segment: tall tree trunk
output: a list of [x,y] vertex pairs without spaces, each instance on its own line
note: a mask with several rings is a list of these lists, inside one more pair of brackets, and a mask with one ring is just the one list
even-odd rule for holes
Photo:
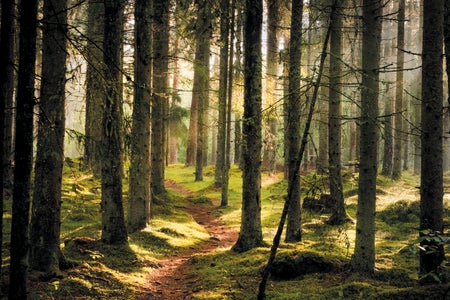
[[[2,0],[0,44],[0,109],[2,124],[2,129],[0,133],[1,137],[0,142],[1,146],[0,150],[2,169],[0,176],[2,182],[0,186],[1,190],[1,196],[0,211],[2,216],[2,209],[1,204],[3,201],[3,197],[6,193],[11,194],[13,173],[12,160],[13,154],[12,139],[13,107],[14,77],[15,43],[16,26],[15,25],[15,0]],[[2,220],[0,220],[1,225]]]
[[262,145],[261,134],[261,125],[262,89],[261,85],[262,73],[261,37],[262,31],[262,17],[263,9],[262,0],[246,0],[244,35],[244,105],[243,128],[243,181],[241,225],[238,239],[236,243],[232,248],[235,252],[241,252],[263,245],[261,221],[261,149]]
[[[422,63],[422,101],[421,162],[420,215],[420,232],[427,230],[438,232],[443,232],[443,180],[442,151],[442,130],[443,126],[442,117],[443,89],[443,72],[442,49],[444,14],[444,0],[423,1],[423,28]],[[436,270],[444,259],[444,251],[442,245],[437,246],[435,242],[424,240],[420,245],[430,251],[420,251],[420,275]]]
[[329,78],[330,83],[329,94],[329,119],[328,123],[329,151],[329,171],[330,193],[332,201],[335,206],[333,212],[328,221],[331,224],[337,225],[345,223],[348,220],[345,208],[341,170],[341,133],[342,127],[341,122],[342,106],[341,102],[342,86],[342,69],[341,65],[342,53],[342,17],[344,2],[346,0],[337,0],[335,4],[336,6],[333,12],[331,19],[330,54],[330,74]]
[[355,271],[362,273],[370,274],[374,271],[375,257],[375,217],[377,164],[378,130],[377,121],[378,113],[379,71],[381,32],[381,24],[383,3],[379,0],[363,0],[363,8],[362,65],[361,115],[360,125],[360,163],[357,215],[355,249],[352,261],[352,265]]
[[207,120],[207,108],[209,101],[209,77],[210,55],[211,24],[210,13],[210,4],[197,2],[198,16],[196,27],[196,49],[194,75],[193,98],[195,93],[198,97],[197,138],[196,160],[195,181],[203,181],[203,174],[204,158],[207,154],[205,151],[205,144],[207,144],[207,138],[206,131],[208,127]]
[[229,15],[230,17],[229,8],[229,0],[221,0],[220,33],[220,53],[219,82],[218,105],[218,123],[217,146],[217,151],[215,175],[215,186],[218,187],[222,185],[222,178],[223,168],[225,164],[225,155],[226,133],[226,105],[228,85],[228,67],[229,33]]
[[[226,119],[225,146],[224,157],[225,155],[224,165],[222,173],[222,181],[221,202],[221,206],[224,207],[228,205],[228,198],[229,176],[229,172],[231,164],[231,141],[232,111],[233,89],[233,81],[234,75],[233,69],[234,53],[233,42],[231,45],[229,52],[228,77],[228,81],[227,90],[228,88],[227,96]],[[230,41],[234,41],[235,36],[234,32],[235,18],[235,12],[236,4],[235,0],[232,0],[231,7],[231,32]]]
[[[283,99],[284,97],[283,104],[283,156],[284,160],[283,164],[284,174],[284,179],[287,180],[289,175],[289,147],[287,142],[288,138],[288,106],[289,84],[289,51],[284,49],[283,54]],[[286,33],[284,39],[286,45],[286,49],[289,49],[289,45],[290,41],[288,36]]]
[[298,155],[300,148],[300,115],[301,111],[300,102],[300,89],[299,89],[301,77],[300,71],[301,61],[302,20],[303,10],[303,1],[294,1],[292,5],[291,26],[290,37],[291,35],[289,53],[289,86],[287,130],[288,140],[288,177],[289,205],[287,219],[286,235],[285,242],[295,242],[300,241],[302,237],[301,230],[300,184],[300,175],[297,169],[298,161]]
[[37,14],[38,0],[31,0],[29,1],[20,1],[19,6],[19,22],[20,26],[19,49],[18,83],[16,100],[15,145],[15,155],[14,160],[15,164],[14,177],[11,232],[10,259],[10,282],[9,299],[26,299],[27,295],[27,276],[28,264],[27,259],[29,247],[28,234],[30,203],[31,173],[32,167],[33,145],[33,120],[35,99],[34,94],[35,90],[34,85],[35,74],[37,23]]
[[131,154],[130,175],[129,192],[128,231],[133,232],[144,228],[150,223],[150,206],[151,202],[150,185],[151,174],[150,165],[150,124],[151,82],[151,43],[152,45],[151,29],[152,1],[142,0],[135,1],[135,38],[134,85],[133,119],[131,135]]
[[267,170],[271,174],[275,169],[277,142],[276,138],[277,124],[277,107],[276,103],[278,96],[277,90],[278,72],[278,27],[281,19],[280,12],[281,0],[266,0],[268,13],[267,28],[267,60],[266,75],[266,103],[267,111],[264,119],[265,137],[263,160],[262,166],[263,170]]
[[105,1],[104,45],[105,83],[104,107],[102,125],[102,166],[101,170],[102,192],[102,199],[101,203],[102,215],[102,241],[107,244],[127,244],[127,234],[124,217],[122,198],[122,179],[123,175],[122,138],[122,90],[123,90],[121,69],[122,63],[122,50],[124,10],[124,3],[120,0]]
[[392,178],[396,180],[401,178],[402,172],[402,147],[404,142],[403,123],[403,79],[404,59],[405,37],[404,25],[405,21],[405,0],[400,0],[398,3],[397,43],[397,59],[396,82],[395,119],[394,117],[395,123],[394,148]]
[[[15,29],[14,19],[15,11],[15,0],[1,0],[1,20],[0,43],[0,119],[2,123],[2,127],[0,130],[0,161],[1,165],[0,172],[0,228],[3,228],[3,213],[4,197],[7,191],[10,187],[12,183],[12,179],[10,174],[12,170],[11,160],[12,144],[12,117],[12,108],[14,84],[14,53],[15,41],[14,43]],[[1,252],[3,243],[3,234],[0,230],[0,263],[2,260]],[[0,264],[0,276],[1,274],[1,262]]]
[[101,100],[104,92],[103,65],[103,50],[104,28],[104,2],[97,0],[89,0],[87,12],[88,14],[87,36],[86,57],[87,62],[86,79],[86,105],[85,128],[84,163],[86,167],[92,169],[95,177],[101,177],[101,163],[102,155],[101,151],[102,117],[102,104]]
[[151,124],[152,125],[151,144],[151,191],[154,196],[165,192],[164,179],[165,160],[164,159],[165,154],[166,134],[165,126],[167,117],[166,111],[168,100],[168,66],[169,44],[169,1],[159,0],[154,0],[154,34],[153,41],[154,45],[153,76],[153,84]]
[[45,272],[48,279],[60,275],[60,226],[62,173],[64,157],[65,104],[66,61],[67,55],[66,46],[67,24],[67,0],[53,1],[45,0],[43,13],[44,19],[42,49],[41,100],[39,106],[39,122],[33,198],[30,234],[30,260],[31,268]]

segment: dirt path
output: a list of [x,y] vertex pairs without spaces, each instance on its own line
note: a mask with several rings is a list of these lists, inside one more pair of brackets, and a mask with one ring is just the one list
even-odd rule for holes
[[[213,252],[220,247],[229,247],[237,240],[237,232],[223,225],[213,213],[214,206],[208,205],[198,205],[190,204],[186,209],[193,217],[196,222],[204,227],[210,235],[210,239],[199,248],[195,249],[189,249],[182,253],[166,259],[159,261],[160,268],[151,273],[148,279],[148,290],[150,291],[146,299],[171,300],[178,300],[191,299],[193,294],[199,291],[193,290],[193,286],[199,279],[196,275],[191,273],[189,259],[194,255],[200,253],[209,253]],[[183,194],[187,197],[192,196],[192,192],[183,188],[172,181],[166,182],[167,187],[174,189]]]

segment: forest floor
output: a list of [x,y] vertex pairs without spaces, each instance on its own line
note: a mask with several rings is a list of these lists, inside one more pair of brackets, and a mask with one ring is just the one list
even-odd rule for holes
[[[219,248],[228,248],[236,241],[238,232],[222,223],[213,211],[215,203],[212,205],[208,203],[199,205],[190,202],[186,208],[187,212],[192,215],[193,219],[199,224],[204,227],[211,237],[198,248],[191,248],[184,251],[171,257],[165,258],[158,262],[159,267],[150,274],[147,279],[148,283],[147,289],[150,291],[146,296],[155,299],[164,300],[183,299],[191,299],[194,292],[197,292],[195,283],[200,280],[198,276],[192,273],[191,266],[191,260],[194,256],[204,254],[209,254],[215,251]],[[188,201],[194,195],[191,191],[177,184],[175,181],[170,180],[166,182],[166,187],[172,189],[185,196]]]
[[[74,265],[63,272],[63,277],[44,280],[37,274],[30,274],[30,299],[160,299],[183,300],[187,299],[210,300],[225,299],[254,300],[270,250],[270,247],[259,247],[243,253],[235,253],[229,249],[237,239],[241,216],[242,188],[242,172],[235,166],[230,170],[229,206],[220,208],[221,189],[214,187],[214,167],[205,168],[203,182],[194,181],[193,168],[173,164],[166,169],[166,183],[167,193],[153,198],[151,223],[148,228],[130,234],[127,245],[107,245],[101,242],[100,182],[90,174],[82,171],[75,162],[70,166],[65,166],[62,209],[61,237],[63,254]],[[302,241],[294,244],[282,243],[277,256],[278,266],[268,282],[266,293],[268,299],[300,300],[347,299],[386,300],[399,299],[444,299],[450,280],[450,265],[443,266],[441,279],[445,284],[420,285],[418,278],[418,254],[413,251],[417,242],[420,209],[417,176],[406,171],[401,180],[396,182],[380,175],[377,180],[376,247],[376,273],[372,276],[362,276],[351,271],[349,264],[353,251],[355,235],[355,221],[339,226],[331,226],[325,223],[330,213],[322,209],[316,210],[302,209]],[[277,227],[286,194],[287,184],[281,174],[263,174],[261,188],[261,221],[264,241],[270,246]],[[317,199],[327,191],[328,178],[312,173],[302,175],[302,198],[311,197]],[[358,174],[348,171],[343,174],[347,213],[352,220],[356,219]],[[3,271],[8,269],[9,255],[10,202],[8,201],[4,216]],[[445,223],[450,223],[449,194],[445,194]],[[127,178],[124,178],[124,207],[128,206]],[[7,271],[3,275],[3,292],[7,289]],[[446,185],[450,185],[450,176],[446,176]]]

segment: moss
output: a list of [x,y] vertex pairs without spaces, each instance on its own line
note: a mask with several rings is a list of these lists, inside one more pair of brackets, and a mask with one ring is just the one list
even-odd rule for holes
[[409,202],[405,200],[401,200],[389,205],[386,209],[385,209],[378,213],[379,218],[386,223],[391,224],[401,223],[408,222],[418,222],[420,213],[420,205],[419,201]]
[[275,260],[271,269],[270,272],[273,278],[279,280],[287,280],[313,273],[326,273],[339,270],[343,266],[344,262],[334,257],[333,259],[329,257],[321,255],[315,252],[306,251],[301,253],[293,252],[288,252],[280,253]]

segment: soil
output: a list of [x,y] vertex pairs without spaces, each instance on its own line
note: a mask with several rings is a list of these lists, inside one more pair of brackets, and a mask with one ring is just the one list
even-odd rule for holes
[[[226,248],[232,246],[237,239],[238,232],[224,225],[214,214],[214,204],[197,204],[189,203],[186,209],[192,216],[197,223],[203,226],[210,236],[209,240],[198,248],[185,250],[187,251],[159,261],[158,264],[160,267],[150,274],[147,280],[149,285],[145,288],[148,292],[144,299],[173,300],[179,300],[192,299],[192,295],[199,290],[193,290],[200,278],[195,274],[193,274],[190,261],[191,257],[200,253],[213,253],[219,248]],[[166,186],[183,194],[187,197],[193,196],[192,192],[180,186],[175,182],[171,181],[167,181]]]

